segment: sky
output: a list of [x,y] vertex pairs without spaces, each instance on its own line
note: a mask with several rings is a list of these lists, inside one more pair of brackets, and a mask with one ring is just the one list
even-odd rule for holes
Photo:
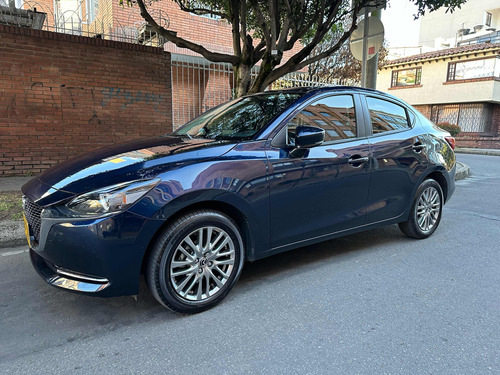
[[391,0],[387,9],[382,11],[382,21],[384,25],[385,37],[390,47],[413,47],[418,45],[420,20],[414,20],[413,16],[417,11],[417,6],[408,0]]

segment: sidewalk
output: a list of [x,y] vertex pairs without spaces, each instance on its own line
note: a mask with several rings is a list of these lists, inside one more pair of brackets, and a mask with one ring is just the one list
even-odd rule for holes
[[31,180],[34,177],[2,177],[4,178],[0,178],[0,192],[5,191],[20,191],[21,187],[27,182]]

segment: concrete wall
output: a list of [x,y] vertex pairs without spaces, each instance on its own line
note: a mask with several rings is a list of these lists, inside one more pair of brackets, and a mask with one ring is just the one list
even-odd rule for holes
[[138,138],[163,134],[172,130],[172,108],[170,62],[170,55],[161,49],[98,39],[0,25],[0,175],[36,174],[56,163],[105,145]]

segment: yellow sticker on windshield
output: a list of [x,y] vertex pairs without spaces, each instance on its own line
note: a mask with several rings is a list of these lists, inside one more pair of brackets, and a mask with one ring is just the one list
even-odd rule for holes
[[125,159],[121,158],[114,158],[116,159],[109,160],[109,162],[116,163],[120,163],[125,161]]

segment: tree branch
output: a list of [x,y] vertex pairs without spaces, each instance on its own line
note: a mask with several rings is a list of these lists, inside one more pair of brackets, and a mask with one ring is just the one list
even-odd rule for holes
[[312,50],[317,43],[313,43],[318,34],[316,34],[314,40],[289,59],[286,63],[272,71],[267,78],[264,83],[266,86],[275,80],[292,71],[295,71],[301,69],[306,66],[327,56],[337,50],[350,36],[357,27],[357,16],[360,8],[360,4],[353,9],[352,24],[349,30],[345,31],[334,46],[317,55],[304,60],[312,51]]
[[147,10],[143,0],[137,0],[141,13],[141,15],[148,24],[152,26],[155,31],[169,41],[173,43],[180,48],[187,48],[201,55],[211,62],[226,62],[234,65],[239,63],[240,59],[239,57],[232,55],[211,52],[202,46],[177,36],[174,32],[167,30],[158,24],[152,17]]
[[259,23],[266,42],[266,47],[269,49],[272,43],[271,40],[271,33],[268,27],[267,26],[265,19],[256,0],[251,0],[252,8]]
[[204,8],[198,7],[191,8],[188,6],[186,6],[182,0],[174,0],[182,11],[190,13],[197,15],[201,15],[208,14],[221,17],[222,18],[228,20],[230,20],[230,16],[225,13],[219,11],[215,11],[211,9]]
[[231,0],[229,3],[229,11],[230,21],[232,28],[232,33],[233,51],[236,56],[241,56],[240,30],[240,16],[238,4],[238,0]]

